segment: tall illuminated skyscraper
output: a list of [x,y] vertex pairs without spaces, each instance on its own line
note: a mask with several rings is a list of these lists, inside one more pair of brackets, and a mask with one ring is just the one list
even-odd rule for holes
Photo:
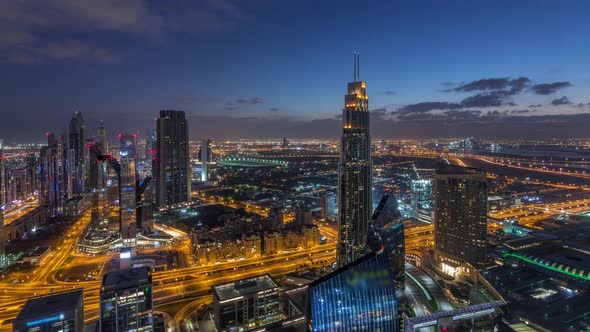
[[103,121],[100,121],[100,126],[98,130],[98,135],[96,140],[98,147],[100,150],[102,154],[108,154],[109,150],[107,146],[106,132]]
[[120,159],[119,161],[121,169],[120,198],[120,227],[121,237],[123,241],[123,246],[133,246],[135,243],[137,228],[136,211],[137,207],[136,194],[136,135],[126,134],[120,136]]
[[359,57],[355,52],[354,71],[354,82],[348,83],[348,92],[345,96],[345,107],[343,111],[343,133],[341,141],[341,158],[339,166],[339,238],[337,246],[337,264],[341,266],[350,263],[365,254],[367,239],[372,212],[372,166],[369,121],[368,96],[366,92],[366,82],[359,80]]
[[156,204],[162,208],[179,203],[190,202],[191,198],[191,171],[189,162],[188,129],[184,111],[166,110],[161,110],[160,116],[157,120],[157,142],[156,155],[154,167],[154,177],[156,181]]
[[67,192],[69,198],[83,193],[85,189],[86,176],[85,159],[86,154],[85,127],[85,123],[83,118],[81,112],[76,112],[70,123],[67,138],[67,151],[66,155],[68,175],[67,180]]
[[4,145],[3,139],[0,139],[0,267],[3,267],[5,263],[5,243],[6,241],[4,235],[4,207],[5,201],[4,203],[5,180],[4,161],[4,157],[3,153]]
[[203,139],[202,142],[201,146],[200,155],[202,167],[201,166],[202,171],[201,180],[206,183],[209,179],[208,164],[211,160],[211,154],[212,156],[211,149],[211,140],[207,139]]
[[464,167],[439,163],[436,170],[434,181],[435,203],[435,255],[438,265],[443,272],[453,276],[458,273],[463,262],[474,263],[483,263],[486,259],[487,211],[487,178],[485,172],[480,169]]

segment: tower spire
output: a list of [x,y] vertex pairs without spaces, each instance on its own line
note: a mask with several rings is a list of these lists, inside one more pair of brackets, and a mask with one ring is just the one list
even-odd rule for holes
[[353,54],[354,56],[354,72],[353,74],[354,82],[356,82],[360,80],[360,53],[355,51]]
[[357,57],[357,53],[356,50],[353,54],[353,61],[354,65],[353,74],[353,80],[355,83],[357,79],[356,75],[357,75],[356,65],[357,67],[356,55]]
[[360,53],[357,52],[357,71],[356,80],[359,81],[360,81]]

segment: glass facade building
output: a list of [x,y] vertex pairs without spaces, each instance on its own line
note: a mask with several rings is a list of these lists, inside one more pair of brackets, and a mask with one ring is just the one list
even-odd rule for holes
[[124,134],[126,135],[119,135],[120,141],[120,159],[119,161],[121,169],[120,198],[120,231],[124,246],[134,246],[136,241],[137,225],[136,215],[137,211],[136,183],[137,179],[136,168],[136,135]]
[[152,305],[153,307],[152,288],[152,278],[150,269],[146,267],[127,269],[111,272],[104,275],[100,295],[100,306],[99,331],[153,331],[154,327]]
[[405,276],[405,246],[404,227],[395,196],[387,190],[382,197],[377,207],[374,212],[371,222],[371,230],[368,241],[370,250],[375,251],[383,249],[390,262],[390,268],[393,275],[396,288],[400,289],[404,288]]
[[328,331],[360,331],[393,332],[399,331],[398,306],[393,279],[388,258],[383,251],[378,251],[366,255],[309,284],[308,309],[308,330],[313,332]]
[[459,265],[464,261],[471,263],[482,263],[486,261],[487,212],[487,179],[486,174],[483,170],[439,163],[437,167],[434,180],[435,196],[435,249],[441,269],[450,275],[454,275]]
[[244,279],[229,283],[218,285],[212,287],[213,297],[213,308],[215,325],[218,331],[241,331],[259,328],[278,321],[285,317],[280,310],[279,295],[279,287],[269,274],[265,274],[258,276]]
[[191,173],[189,155],[189,149],[188,128],[184,111],[166,110],[161,110],[160,116],[157,120],[157,137],[155,162],[153,166],[153,173],[156,185],[156,203],[161,209],[179,203],[190,202],[191,198]]
[[371,148],[369,126],[369,119],[368,96],[366,90],[366,82],[360,81],[358,70],[358,54],[355,54],[355,69],[354,82],[348,83],[348,92],[345,96],[345,106],[342,119],[343,131],[340,147],[339,182],[339,211],[338,226],[339,236],[337,246],[337,265],[341,266],[350,263],[365,254],[372,211],[372,171]]
[[76,290],[44,295],[28,299],[16,318],[13,323],[13,331],[18,332],[43,332],[66,331],[84,331],[84,314],[83,289],[76,289]]

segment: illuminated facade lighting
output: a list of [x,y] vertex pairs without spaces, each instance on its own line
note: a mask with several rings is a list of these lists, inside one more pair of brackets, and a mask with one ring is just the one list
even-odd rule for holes
[[339,216],[338,220],[339,236],[337,248],[337,265],[342,266],[359,258],[365,253],[372,211],[372,167],[369,125],[368,97],[366,93],[366,83],[359,80],[359,65],[358,54],[355,53],[355,59],[354,82],[348,83],[348,92],[345,96],[345,107],[343,111],[343,134],[341,140],[341,158],[339,166]]

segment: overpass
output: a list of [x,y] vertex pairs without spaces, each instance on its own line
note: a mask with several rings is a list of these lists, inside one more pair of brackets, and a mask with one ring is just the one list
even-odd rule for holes
[[246,157],[228,157],[219,161],[218,165],[222,166],[235,167],[255,167],[278,166],[284,166],[282,167],[288,166],[288,162],[279,160],[270,159],[266,159]]
[[445,311],[440,311],[429,315],[404,319],[404,332],[413,332],[419,329],[426,327],[434,326],[438,324],[438,320],[442,318],[451,317],[453,321],[468,319],[472,319],[488,315],[496,312],[496,309],[506,304],[504,301],[496,301],[492,302],[481,304]]

